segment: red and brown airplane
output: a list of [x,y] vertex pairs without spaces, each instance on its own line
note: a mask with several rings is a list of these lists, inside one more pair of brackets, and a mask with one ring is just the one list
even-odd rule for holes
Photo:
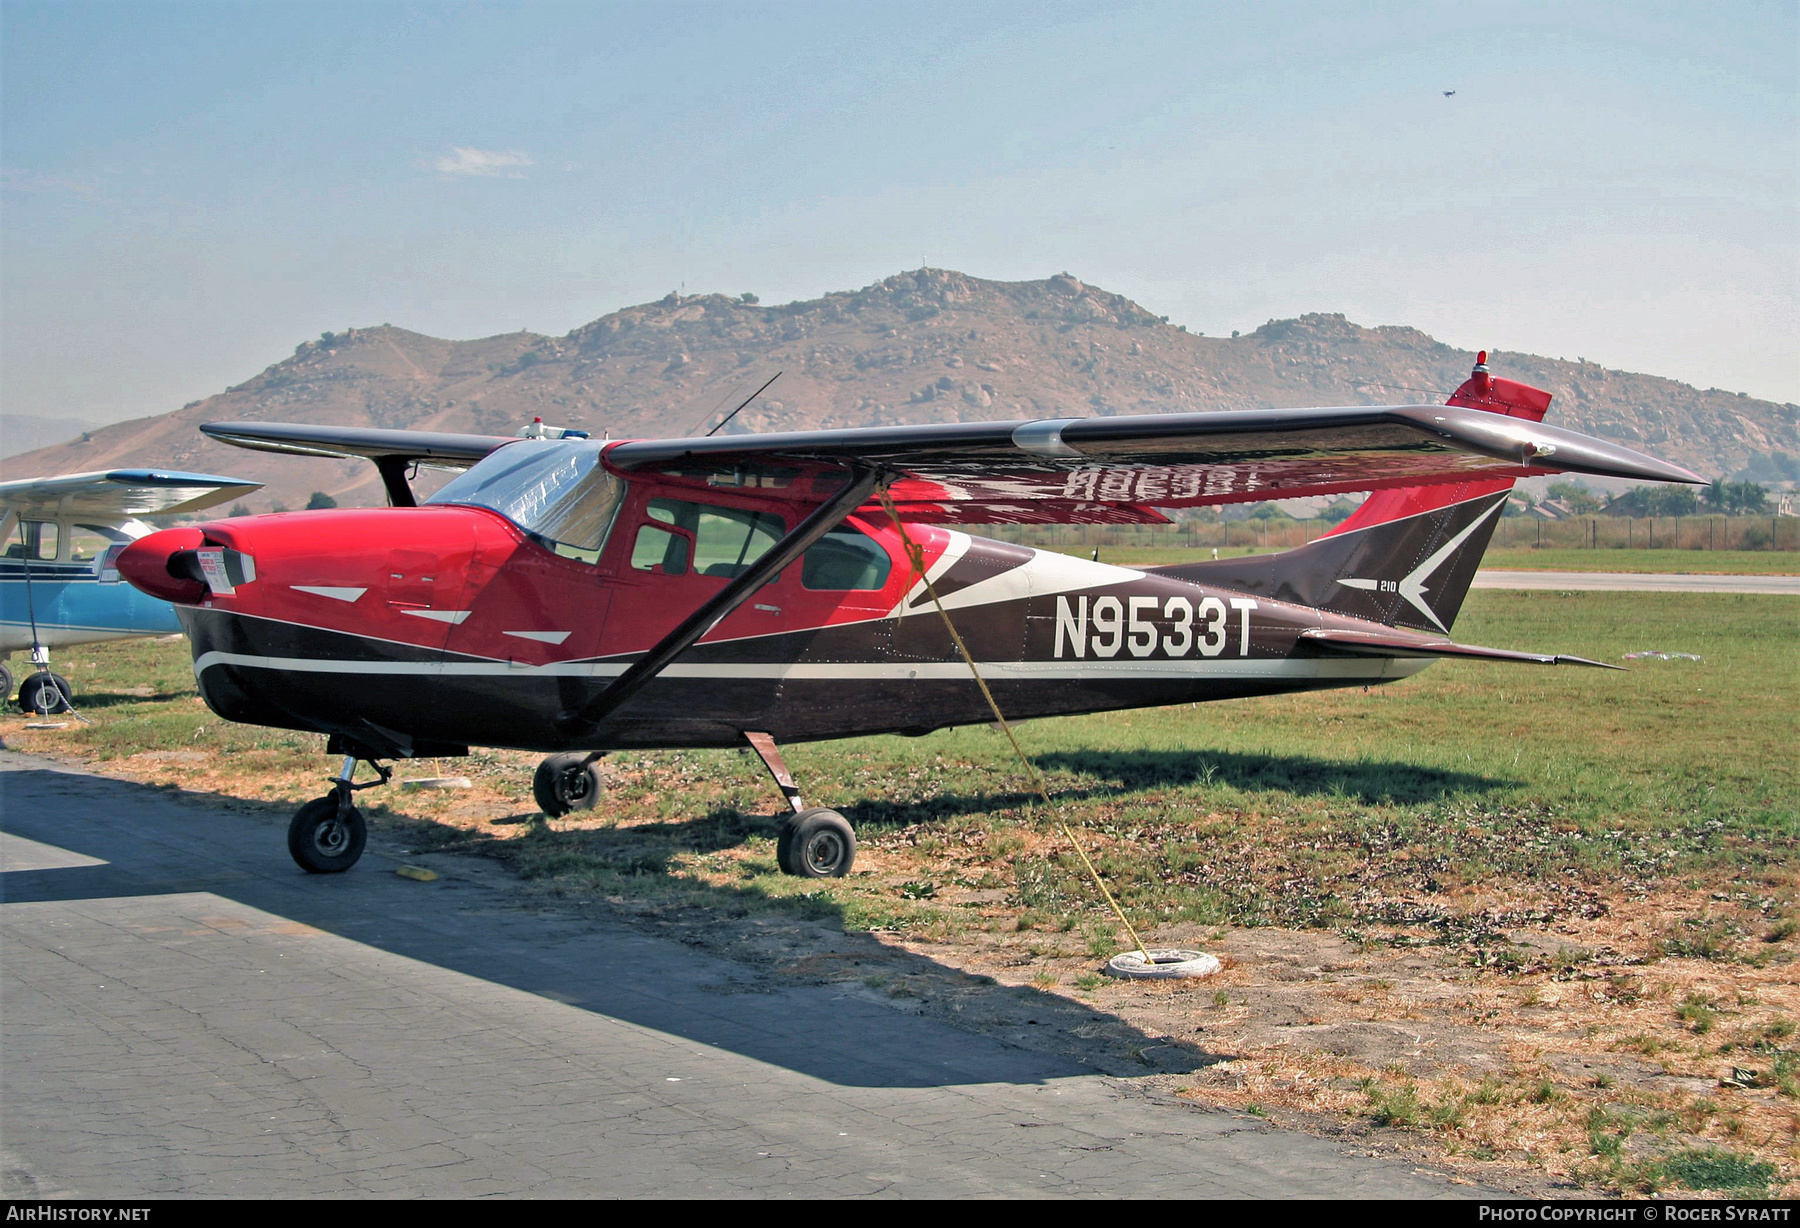
[[[393,507],[245,517],[161,531],[132,544],[117,565],[135,586],[177,604],[205,702],[226,720],[325,733],[344,764],[331,792],[299,810],[289,830],[290,852],[309,872],[341,872],[359,859],[366,831],[352,793],[388,779],[382,759],[460,755],[472,744],[552,752],[535,776],[537,801],[552,816],[595,804],[600,755],[616,748],[751,746],[793,806],[777,848],[784,871],[817,877],[847,873],[856,844],[842,815],[805,806],[779,755],[779,742],[931,730],[993,718],[933,599],[933,589],[1009,720],[1395,681],[1446,655],[1549,664],[1594,662],[1455,644],[1448,634],[1515,478],[1563,472],[1657,481],[1700,482],[1691,472],[1597,439],[1541,424],[1550,394],[1489,374],[1484,359],[1445,406],[1362,407],[951,424],[647,441],[494,437],[250,423],[206,425],[207,435],[247,447],[317,456],[366,456],[381,470]],[[990,523],[1144,523],[1165,519],[1155,510],[1355,491],[1375,492],[1333,533],[1286,553],[1147,568],[1118,567],[973,536],[948,525]],[[419,463],[468,469],[418,506],[406,474]],[[381,779],[353,783],[364,759]],[[902,534],[922,548],[922,577]]]

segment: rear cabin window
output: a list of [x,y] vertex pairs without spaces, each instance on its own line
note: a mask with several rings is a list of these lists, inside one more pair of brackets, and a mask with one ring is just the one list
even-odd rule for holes
[[649,501],[645,512],[651,522],[641,525],[634,540],[631,561],[632,569],[679,575],[691,571],[708,577],[735,578],[777,543],[786,531],[783,519],[775,514],[657,497]]
[[802,584],[805,589],[830,591],[879,590],[885,586],[891,570],[891,561],[885,549],[861,531],[847,524],[833,529],[804,553],[802,568]]

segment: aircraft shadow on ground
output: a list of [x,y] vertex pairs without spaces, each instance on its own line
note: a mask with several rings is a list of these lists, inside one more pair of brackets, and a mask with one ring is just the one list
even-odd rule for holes
[[1087,750],[1044,754],[1036,760],[1041,769],[1112,782],[1111,792],[1203,784],[1228,785],[1246,792],[1280,791],[1302,796],[1332,796],[1367,804],[1410,804],[1436,801],[1458,794],[1480,793],[1517,787],[1520,782],[1394,761],[1351,761],[1322,759],[1303,755],[1257,755],[1234,752],[1143,750],[1115,751]]
[[[388,872],[393,862],[373,853],[342,876],[309,876],[293,865],[284,846],[290,807],[46,770],[0,774],[0,831],[103,860],[106,865],[0,873],[0,903],[17,904],[206,892],[376,948],[847,1086],[918,1087],[989,1083],[1034,1083],[1097,1071],[1056,1044],[1023,1047],[931,1018],[914,1019],[868,998],[861,977],[907,978],[979,1009],[1004,1032],[1009,1018],[1038,1038],[1057,1033],[1105,1034],[1109,1051],[1131,1055],[1129,1063],[1105,1062],[1113,1073],[1182,1073],[1205,1067],[1221,1057],[1139,1032],[1121,1020],[1068,998],[999,985],[851,930],[782,967],[757,967],[700,957],[699,968],[598,942],[594,921],[536,898],[517,897],[518,911],[502,907],[491,923],[464,919],[465,898],[426,894]],[[585,849],[641,874],[664,873],[673,854],[698,847],[727,847],[774,820],[722,808],[691,822],[601,832]],[[468,845],[466,830],[409,818],[377,829],[377,845],[398,838],[408,849]],[[693,887],[682,892],[678,908],[730,916],[747,911],[742,889]],[[837,905],[815,896],[796,902],[795,918],[844,929]],[[570,950],[584,940],[588,956],[572,960]]]

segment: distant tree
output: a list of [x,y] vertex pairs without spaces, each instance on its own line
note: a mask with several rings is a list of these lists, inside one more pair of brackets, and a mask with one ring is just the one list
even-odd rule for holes
[[744,303],[750,305],[757,305],[760,301],[759,296],[750,292],[746,292],[740,295],[740,300]]
[[1358,505],[1345,497],[1335,500],[1322,511],[1318,518],[1326,524],[1339,524],[1355,512]]
[[1768,504],[1766,488],[1751,480],[1724,484],[1724,496],[1729,513],[1733,515],[1754,515],[1766,513]]
[[1698,500],[1692,488],[1684,486],[1660,485],[1656,486],[1636,486],[1608,501],[1603,510],[1609,515],[1639,517],[1663,517],[1693,515],[1698,511]]
[[233,504],[228,514],[231,518],[248,516],[252,514],[249,508],[241,502],[238,502]]
[[1248,519],[1268,521],[1290,519],[1289,515],[1272,502],[1265,502],[1259,504],[1248,513]]
[[307,510],[316,510],[336,508],[338,504],[334,497],[321,491],[312,492],[306,505]]
[[1699,493],[1699,500],[1706,509],[1713,512],[1724,513],[1728,511],[1728,502],[1723,479],[1715,479]]
[[285,504],[278,502],[272,503],[270,510],[273,513],[285,513],[290,510]]

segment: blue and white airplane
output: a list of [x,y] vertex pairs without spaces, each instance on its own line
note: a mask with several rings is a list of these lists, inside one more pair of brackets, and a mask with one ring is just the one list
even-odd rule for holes
[[109,640],[178,633],[182,630],[171,606],[119,581],[114,562],[127,545],[156,529],[138,517],[194,512],[243,497],[262,484],[214,475],[123,469],[0,482],[0,674],[0,700],[12,692],[13,676],[6,663],[16,651],[30,651],[32,667],[17,696],[24,711],[47,713],[67,711],[73,693],[67,681],[48,670],[50,648]]

